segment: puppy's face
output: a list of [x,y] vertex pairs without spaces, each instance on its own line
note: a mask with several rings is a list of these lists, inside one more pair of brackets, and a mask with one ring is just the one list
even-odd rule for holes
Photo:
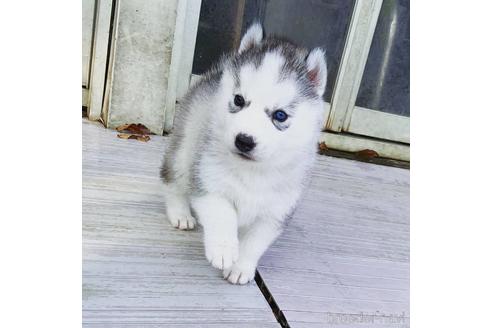
[[[305,57],[295,57],[286,55],[280,46],[264,52],[260,47],[261,43],[248,42],[249,48],[240,49],[238,56],[232,64],[224,70],[220,86],[218,111],[222,130],[217,132],[222,144],[240,161],[253,162],[270,162],[291,160],[306,151],[312,152],[316,138],[320,130],[323,107],[322,95],[324,91],[326,76],[326,66],[323,53],[319,51],[314,53],[314,61],[312,53]],[[241,43],[247,42],[248,32]]]

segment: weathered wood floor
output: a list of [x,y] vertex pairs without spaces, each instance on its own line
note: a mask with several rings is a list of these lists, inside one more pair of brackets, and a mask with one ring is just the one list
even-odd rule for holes
[[[211,267],[205,259],[201,239],[201,230],[186,232],[175,230],[166,222],[158,171],[167,138],[155,136],[147,143],[118,139],[115,132],[84,120],[83,125],[83,325],[89,327],[280,327],[263,295],[254,283],[247,286],[234,286],[221,279],[221,272]],[[259,272],[291,327],[407,327],[409,323],[409,171],[329,157],[320,156],[311,185],[298,210],[282,236],[262,258]]]
[[261,260],[259,270],[263,279],[285,316],[291,327],[409,327],[409,170],[320,156],[314,171],[310,187],[284,232]]

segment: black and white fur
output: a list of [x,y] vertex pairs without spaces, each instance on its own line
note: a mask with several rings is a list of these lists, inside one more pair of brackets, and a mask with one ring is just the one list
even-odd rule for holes
[[[172,225],[179,229],[193,229],[197,224],[191,209],[203,227],[206,258],[215,267],[223,270],[224,278],[235,284],[244,284],[252,280],[260,257],[281,232],[282,223],[293,211],[308,177],[308,173],[314,161],[323,113],[323,99],[327,73],[324,51],[317,47],[310,52],[287,41],[272,37],[264,39],[262,27],[258,24],[253,24],[242,39],[238,52],[223,57],[186,95],[178,108],[170,144],[161,171],[165,186],[167,216]],[[274,118],[284,116],[274,112],[281,110],[289,117],[282,123]],[[237,101],[236,96],[241,96],[243,102]]]

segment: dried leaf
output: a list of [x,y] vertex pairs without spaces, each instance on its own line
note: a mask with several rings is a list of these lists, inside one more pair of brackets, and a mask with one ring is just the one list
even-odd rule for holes
[[117,127],[116,126],[116,130],[120,132],[125,130],[131,125],[129,124],[123,124],[125,125],[121,125]]
[[150,140],[150,136],[147,134],[152,134],[152,132],[146,127],[142,124],[137,124],[131,123],[133,124],[125,124],[117,127],[116,130],[119,132],[124,132],[119,134],[118,133],[118,137],[124,139],[135,139],[139,141],[146,142]]
[[146,142],[150,140],[150,136],[146,135],[140,135],[124,133],[120,133],[116,136],[119,138],[124,139],[135,139],[142,142]]
[[150,140],[150,136],[146,135],[141,135],[143,136],[137,136],[137,140],[144,142],[146,142]]
[[321,142],[319,145],[319,149],[323,151],[325,151],[329,150],[329,147],[327,146],[325,142]]
[[116,130],[119,132],[123,132],[131,134],[148,135],[153,133],[144,125],[139,123],[137,124],[131,123],[133,124],[125,124],[117,127]]
[[369,149],[365,149],[355,153],[355,157],[361,160],[368,160],[377,157],[379,157],[379,155],[376,151]]
[[130,139],[131,136],[132,138],[132,135],[130,134],[125,133],[121,133],[116,136],[119,138],[126,139]]

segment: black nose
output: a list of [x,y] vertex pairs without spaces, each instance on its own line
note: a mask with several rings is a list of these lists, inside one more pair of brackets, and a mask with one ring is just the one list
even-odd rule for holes
[[252,137],[242,133],[239,133],[236,137],[235,142],[235,146],[242,152],[246,153],[251,151],[256,145],[253,138]]

